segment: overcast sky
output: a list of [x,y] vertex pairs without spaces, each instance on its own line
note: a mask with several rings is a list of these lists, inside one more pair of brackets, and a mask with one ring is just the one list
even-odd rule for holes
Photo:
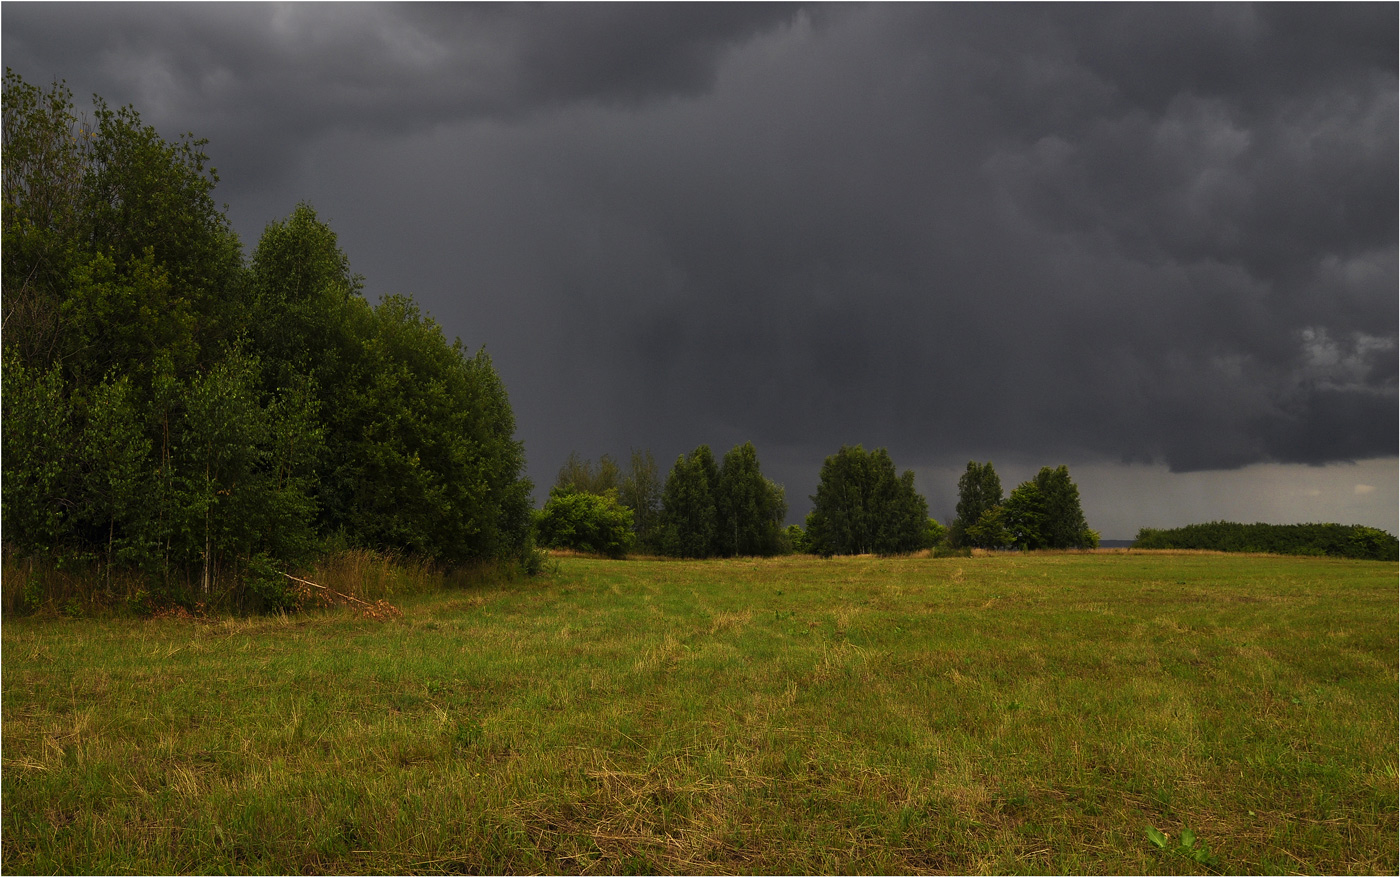
[[914,468],[934,516],[949,520],[967,460],[993,460],[1007,490],[1045,465],[1069,464],[1090,523],[1107,538],[1131,538],[1139,528],[1215,520],[1366,523],[1397,532],[1397,4],[1169,5],[640,5],[110,4],[6,3],[0,13],[4,63],[37,84],[65,78],[84,107],[91,93],[135,108],[169,138],[188,130],[204,138],[221,178],[217,193],[250,251],[265,225],[307,200],[332,225],[370,297],[408,292],[468,347],[486,346],[506,384],[541,497],[571,449],[591,458],[649,447],[663,467],[702,442],[722,452],[752,439],[766,474],[785,485],[794,522],[808,511],[822,460],[845,443],[888,448],[900,468]]

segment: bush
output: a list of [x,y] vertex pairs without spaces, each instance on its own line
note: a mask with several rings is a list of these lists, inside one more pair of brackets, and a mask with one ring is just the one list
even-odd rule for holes
[[801,526],[796,524],[792,524],[787,527],[784,532],[784,536],[792,553],[808,553],[808,544],[806,535]]
[[266,614],[293,611],[299,608],[297,597],[290,580],[284,576],[274,560],[264,552],[250,558],[245,574],[244,581],[248,594],[253,600],[255,610]]
[[948,529],[942,525],[934,518],[929,518],[927,524],[925,532],[925,540],[927,548],[933,549],[948,543],[949,537]]
[[537,520],[538,542],[545,546],[601,554],[614,558],[623,558],[634,542],[632,511],[619,503],[614,490],[600,495],[555,488]]

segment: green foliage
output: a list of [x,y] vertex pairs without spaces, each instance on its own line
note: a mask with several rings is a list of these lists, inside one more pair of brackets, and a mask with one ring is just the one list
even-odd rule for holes
[[1006,512],[1004,506],[998,505],[984,511],[973,525],[965,529],[962,543],[964,547],[998,548],[1011,544],[1011,536],[1006,524]]
[[90,234],[93,251],[108,254],[119,269],[148,260],[168,276],[179,297],[177,304],[185,304],[200,317],[195,325],[203,351],[232,338],[244,325],[241,245],[212,194],[218,179],[203,149],[207,142],[186,133],[178,143],[166,142],[153,127],[144,124],[132,106],[111,110],[100,98],[94,98],[96,126],[83,182],[84,230]]
[[[959,518],[950,530],[950,541],[955,547],[1010,548],[1022,550],[1091,548],[1098,546],[1098,534],[1086,525],[1077,490],[1065,465],[1054,468],[1042,467],[1034,478],[1017,486],[1003,502],[1000,498],[1002,487],[989,462],[984,467],[971,462],[960,482]],[[981,509],[975,519],[963,519],[962,514]],[[986,504],[993,497],[997,497],[996,503]]]
[[1178,549],[1297,555],[1328,556],[1389,561],[1400,559],[1400,544],[1396,537],[1382,530],[1365,526],[1324,523],[1281,525],[1259,523],[1249,524],[1218,521],[1170,529],[1142,528],[1132,547],[1146,549]]
[[805,532],[801,526],[796,524],[792,524],[785,529],[784,534],[789,547],[792,552],[804,554],[809,552],[809,547]]
[[4,84],[4,202],[3,279],[6,344],[27,366],[40,369],[61,362],[67,377],[81,385],[95,384],[114,368],[144,388],[144,368],[159,350],[168,353],[183,377],[202,358],[210,361],[244,324],[240,243],[211,195],[218,177],[208,165],[202,142],[187,136],[177,143],[166,142],[129,107],[113,110],[95,98],[93,124],[78,124],[70,91],[60,82],[44,93],[7,69]]
[[538,517],[536,525],[540,544],[550,547],[570,549],[618,558],[623,557],[634,543],[633,512],[618,501],[615,491],[610,490],[602,495],[557,487],[551,490],[550,498]]
[[260,553],[249,559],[244,578],[249,594],[255,602],[256,611],[270,613],[291,611],[298,607],[298,601],[291,582],[282,572],[275,561],[267,553]]
[[1000,518],[1006,534],[1003,544],[1021,550],[1034,550],[1046,547],[1047,541],[1045,535],[1049,517],[1046,497],[1036,482],[1030,481],[1017,486],[1000,508]]
[[1,374],[4,389],[0,393],[3,451],[3,513],[5,542],[23,552],[53,556],[69,539],[74,504],[67,496],[79,440],[61,372],[56,366],[43,371],[27,368],[14,348],[6,346]]
[[1081,549],[1098,547],[1098,535],[1088,528],[1082,509],[1077,486],[1071,480],[1067,466],[1061,465],[1053,469],[1044,466],[1035,476],[1034,483],[1040,495],[1044,515],[1039,536],[1045,548],[1056,549]]
[[781,526],[787,510],[783,487],[763,477],[754,445],[746,441],[725,455],[722,465],[718,467],[708,446],[702,445],[689,455],[682,455],[674,465],[662,491],[659,545],[662,553],[682,557],[700,558],[718,556],[771,556],[791,550]]
[[[956,518],[950,526],[949,540],[953,547],[995,547],[995,544],[986,544],[968,533],[969,529],[977,525],[988,511],[1002,504],[1003,498],[1001,483],[990,461],[982,465],[970,460],[965,472],[959,481],[959,499],[956,509]],[[978,532],[988,532],[984,529]]]
[[936,519],[929,517],[927,523],[925,534],[925,539],[926,547],[933,549],[947,544],[948,536],[948,529],[941,524]]
[[316,506],[309,494],[311,465],[320,447],[320,431],[315,421],[316,405],[304,392],[298,396],[289,390],[266,402],[258,394],[260,364],[253,358],[236,352],[194,380],[187,390],[181,432],[186,438],[174,452],[175,470],[182,474],[178,499],[182,518],[175,523],[173,540],[178,560],[201,565],[201,591],[210,594],[221,569],[236,570],[237,558],[266,553],[285,561],[306,561],[315,543],[313,526]]
[[662,526],[662,503],[664,484],[655,460],[650,451],[639,451],[634,449],[631,453],[629,469],[618,489],[618,500],[633,511],[637,547],[649,552],[659,552]]
[[198,139],[166,142],[129,107],[113,110],[96,98],[92,124],[79,124],[66,85],[42,91],[7,70],[3,98],[3,417],[5,548],[60,564],[100,564],[109,588],[118,572],[139,572],[163,598],[187,600],[193,588],[229,605],[267,608],[279,602],[260,582],[259,563],[306,563],[332,535],[344,544],[411,553],[448,565],[531,558],[529,485],[506,393],[484,352],[469,357],[406,297],[368,306],[332,231],[304,204],[265,230],[249,266],[213,191],[217,178]]
[[514,422],[504,388],[484,351],[466,357],[459,340],[449,346],[435,321],[422,315],[410,298],[396,296],[384,298],[376,308],[357,308],[354,330],[362,340],[336,389],[337,403],[327,414],[327,453],[333,464],[322,481],[327,508],[323,526],[346,532],[353,545],[407,550],[450,566],[496,558],[524,556],[530,516],[529,482],[521,476],[524,464],[523,446],[513,438]]
[[610,490],[619,490],[620,470],[616,462],[607,454],[601,455],[596,470],[591,461],[580,457],[576,452],[572,451],[556,477],[555,488],[601,495]]
[[252,257],[249,275],[249,341],[269,365],[264,374],[265,386],[280,387],[300,376],[311,376],[320,389],[322,402],[330,402],[333,393],[344,392],[364,336],[356,331],[355,316],[363,317],[363,303],[359,296],[361,279],[351,274],[347,256],[339,249],[335,232],[319,220],[312,206],[303,203],[284,221],[272,221],[265,228]]
[[806,531],[809,550],[820,555],[876,553],[881,554],[907,553],[929,547],[927,502],[916,490],[912,470],[896,476],[893,462],[884,448],[867,453],[859,446],[843,446],[840,451],[824,461],[812,512],[808,515]]
[[787,511],[783,488],[762,476],[755,448],[751,442],[747,442],[726,453],[719,470],[716,497],[716,554],[720,556],[771,556],[782,552],[782,523]]
[[681,455],[672,468],[663,490],[661,543],[665,553],[678,557],[703,558],[717,554],[717,535],[718,521],[716,497],[719,475],[712,453],[707,445],[702,445],[689,455]]
[[89,160],[91,132],[78,126],[69,88],[57,82],[45,93],[7,68],[3,88],[3,167],[0,188],[3,192],[3,242],[0,246],[0,269],[3,273],[4,346],[8,355],[28,367],[42,371],[55,364],[61,354],[60,309],[63,282],[80,254],[83,212],[81,208],[84,169]]
[[1146,832],[1149,842],[1159,850],[1186,858],[1203,865],[1214,867],[1219,866],[1219,858],[1213,855],[1204,843],[1199,843],[1195,833],[1190,829],[1183,829],[1177,846],[1170,845],[1169,838],[1150,824]]

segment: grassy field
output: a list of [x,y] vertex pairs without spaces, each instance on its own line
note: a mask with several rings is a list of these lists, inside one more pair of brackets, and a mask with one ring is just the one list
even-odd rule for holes
[[[7,872],[568,872],[825,872],[1394,873],[1397,869],[1397,564],[1316,559],[1131,553],[926,559],[785,559],[690,563],[564,558],[554,575],[513,585],[484,585],[395,601],[403,616],[376,620],[344,610],[262,619],[4,619],[3,626],[3,869]],[[1178,849],[1187,830],[1218,864],[1203,864]],[[1149,827],[1166,833],[1168,850],[1149,842]]]

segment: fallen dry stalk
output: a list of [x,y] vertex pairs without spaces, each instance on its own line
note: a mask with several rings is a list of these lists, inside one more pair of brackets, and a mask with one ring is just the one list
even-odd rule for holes
[[[381,599],[372,603],[328,587],[284,572],[284,576],[301,586],[299,598],[304,599],[316,596],[324,605],[336,605],[336,598],[359,607],[363,616],[377,620],[385,620],[391,617],[402,617],[402,612],[391,604]],[[314,594],[305,588],[316,589],[320,594]]]

